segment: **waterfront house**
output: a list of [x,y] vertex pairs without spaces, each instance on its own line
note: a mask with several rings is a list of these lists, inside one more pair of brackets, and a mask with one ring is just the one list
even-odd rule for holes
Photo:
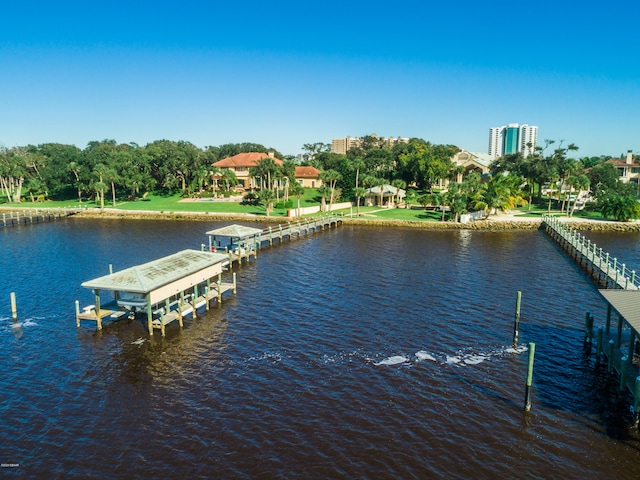
[[240,185],[246,189],[256,188],[255,181],[249,174],[250,168],[255,167],[264,159],[271,158],[277,165],[282,166],[282,161],[274,157],[274,151],[268,153],[256,152],[247,152],[238,154],[215,162],[213,166],[217,167],[222,170],[228,169],[234,172],[238,180]]
[[295,166],[295,178],[297,182],[301,185],[306,188],[317,188],[321,186],[322,182],[319,178],[321,172],[316,168],[312,166]]

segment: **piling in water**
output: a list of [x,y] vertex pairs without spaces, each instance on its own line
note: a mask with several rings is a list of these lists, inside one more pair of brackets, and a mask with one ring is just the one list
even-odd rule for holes
[[525,401],[524,410],[528,413],[531,409],[531,389],[532,383],[533,371],[535,352],[535,343],[529,343],[529,347],[528,368],[526,381],[525,396]]
[[11,306],[12,318],[14,323],[17,323],[18,318],[17,317],[17,308],[15,292],[11,292],[10,295]]
[[514,323],[513,342],[513,347],[516,347],[518,343],[519,331],[520,312],[521,304],[521,291],[517,291],[516,307]]

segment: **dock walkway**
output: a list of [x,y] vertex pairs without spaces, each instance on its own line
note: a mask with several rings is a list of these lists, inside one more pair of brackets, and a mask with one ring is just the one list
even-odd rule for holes
[[[268,246],[273,246],[275,241],[282,243],[286,240],[291,240],[310,235],[323,230],[342,225],[342,218],[334,215],[322,216],[324,217],[311,218],[303,221],[289,222],[286,224],[280,224],[275,227],[269,226],[245,241],[243,245],[237,248],[217,247],[210,241],[209,250],[216,253],[224,253],[228,255],[230,267],[235,263],[240,264],[243,260],[248,261],[252,255],[256,259],[258,250],[262,249]],[[206,250],[206,245],[202,243],[201,250]]]
[[604,251],[593,242],[555,217],[544,214],[542,224],[547,234],[572,258],[594,279],[605,288],[616,288],[630,290],[639,290],[640,282],[636,277],[636,271],[628,269],[624,263],[620,264],[617,258],[612,258],[609,253]]
[[[569,227],[556,217],[544,215],[542,224],[547,234],[593,279],[602,287],[599,292],[607,303],[607,314],[605,325],[600,327],[594,335],[594,316],[587,312],[584,325],[585,342],[590,346],[596,341],[596,365],[604,356],[609,373],[618,373],[620,391],[628,390],[633,398],[633,410],[637,420],[640,413],[640,356],[636,353],[640,350],[638,342],[640,327],[640,287],[635,270],[628,269],[624,263],[620,264],[616,258],[612,258],[609,254],[575,230]],[[617,325],[612,327],[612,318],[615,311],[617,315]]]
[[21,225],[25,225],[37,223],[42,223],[65,218],[75,214],[81,210],[77,209],[65,208],[39,209],[35,209],[24,209],[2,210],[0,223],[0,227],[7,227]]

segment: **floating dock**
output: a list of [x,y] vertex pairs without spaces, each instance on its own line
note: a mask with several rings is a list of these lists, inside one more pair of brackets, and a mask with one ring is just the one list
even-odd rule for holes
[[[102,328],[103,319],[108,317],[117,319],[125,315],[135,315],[138,311],[146,314],[149,334],[153,335],[154,329],[160,329],[164,337],[166,325],[176,320],[183,326],[183,319],[185,315],[197,316],[197,309],[203,306],[208,309],[211,301],[215,298],[219,303],[224,292],[231,290],[236,294],[236,281],[234,273],[232,283],[221,283],[222,270],[228,265],[228,255],[192,250],[185,250],[171,255],[82,283],[83,287],[93,289],[96,303],[81,310],[76,300],[76,321],[78,328],[82,320],[96,321],[98,331]],[[105,290],[113,293],[114,300],[102,306],[101,294]]]

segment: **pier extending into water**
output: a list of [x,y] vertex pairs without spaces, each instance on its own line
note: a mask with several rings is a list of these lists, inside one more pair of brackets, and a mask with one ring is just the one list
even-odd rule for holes
[[[342,225],[342,219],[334,215],[310,218],[303,221],[299,221],[294,223],[280,224],[274,227],[270,226],[262,230],[239,225],[231,225],[207,232],[209,239],[208,250],[215,253],[223,253],[228,255],[230,265],[239,264],[244,260],[248,262],[251,256],[257,258],[258,250],[273,245],[276,240],[281,244],[286,240],[291,240]],[[201,244],[201,249],[206,251],[207,245]]]
[[[633,410],[637,423],[640,417],[640,287],[635,271],[628,268],[582,235],[555,217],[544,215],[543,225],[546,232],[584,271],[602,287],[599,292],[607,303],[607,315],[603,326],[599,326],[594,334],[594,317],[588,311],[585,317],[584,326],[585,342],[590,349],[595,340],[596,346],[596,366],[602,358],[606,362],[608,373],[618,373],[620,391],[628,390],[633,398]],[[618,320],[612,326],[614,313]]]
[[3,209],[0,220],[0,227],[6,227],[46,222],[66,218],[77,213],[80,210],[63,207],[62,208],[44,209],[19,209],[4,211]]
[[578,265],[604,288],[614,288],[636,290],[640,289],[640,281],[636,276],[636,271],[627,268],[626,264],[620,262],[579,232],[571,228],[556,217],[544,215],[542,224],[546,232]]

